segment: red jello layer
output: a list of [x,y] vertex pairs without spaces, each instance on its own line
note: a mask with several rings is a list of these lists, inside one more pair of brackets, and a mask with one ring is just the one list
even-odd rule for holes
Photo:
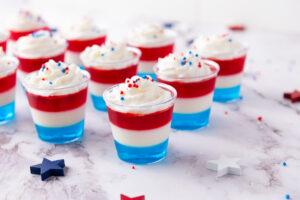
[[[171,53],[173,53],[174,49],[174,43],[172,43],[170,44],[165,46],[157,47],[135,47],[140,49],[142,53],[140,60],[143,61],[155,61],[159,59],[157,58],[162,58],[166,56]],[[129,46],[131,46],[130,44]]]
[[85,67],[85,69],[89,72],[91,76],[91,80],[96,82],[103,83],[111,84],[124,82],[126,78],[131,77],[137,74],[137,65],[132,65],[125,68],[119,69],[99,69],[92,67]]
[[13,88],[14,86],[15,88],[16,82],[16,69],[14,72],[4,77],[1,77],[0,80],[0,93],[5,92]]
[[79,107],[86,103],[87,95],[87,88],[85,88],[75,93],[63,95],[53,96],[42,96],[31,93],[26,90],[27,97],[30,105],[31,107],[41,111],[52,112],[57,112],[71,110]]
[[29,73],[40,69],[43,64],[47,62],[51,59],[52,59],[57,62],[61,61],[65,61],[64,60],[65,53],[63,51],[63,53],[56,56],[45,58],[35,58],[37,59],[24,58],[17,56],[16,56],[19,60],[19,64],[18,69],[26,73]]
[[152,113],[147,114],[125,113],[119,112],[107,107],[109,118],[111,123],[121,128],[133,130],[146,130],[158,128],[165,125],[171,121],[172,117],[173,110],[173,106],[163,110]]
[[49,30],[49,28],[47,27],[43,27],[45,28],[36,29],[25,31],[20,31],[10,30],[10,40],[16,41],[21,37],[25,36],[39,30]]
[[3,51],[6,52],[7,41],[6,40],[1,42],[0,43],[0,47],[2,47]]
[[236,74],[242,72],[243,72],[245,62],[246,58],[246,55],[236,58],[223,60],[219,59],[209,58],[208,59],[213,61],[219,64],[220,68],[218,75],[231,75]]
[[97,38],[84,40],[68,40],[68,46],[67,50],[75,52],[80,52],[84,51],[86,47],[94,45],[100,45],[104,43],[105,43],[106,39],[106,35]]

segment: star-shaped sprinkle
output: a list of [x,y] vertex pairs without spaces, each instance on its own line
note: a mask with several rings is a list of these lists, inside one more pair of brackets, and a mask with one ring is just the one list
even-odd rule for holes
[[143,195],[135,197],[129,197],[125,195],[121,194],[121,200],[145,200],[145,196]]
[[59,160],[51,161],[45,158],[44,158],[41,164],[39,164],[31,166],[30,167],[31,174],[34,174],[41,175],[41,180],[43,181],[52,176],[64,176],[64,170],[65,164],[63,159]]
[[296,90],[292,91],[294,92],[288,93],[284,93],[284,98],[289,99],[290,99],[292,103],[294,103],[300,101],[300,91]]
[[211,170],[217,171],[217,176],[220,177],[226,175],[226,174],[241,175],[241,169],[239,163],[238,165],[239,158],[229,158],[225,156],[221,156],[218,160],[212,160],[208,161],[206,167]]

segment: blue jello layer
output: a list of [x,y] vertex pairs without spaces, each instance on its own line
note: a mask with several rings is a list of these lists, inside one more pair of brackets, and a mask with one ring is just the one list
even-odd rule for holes
[[221,89],[217,88],[214,90],[214,94],[213,101],[218,102],[226,102],[234,100],[239,99],[240,91],[240,85],[238,85],[234,87]]
[[84,128],[84,120],[81,121],[73,125],[62,127],[48,127],[42,126],[35,124],[38,135],[40,139],[46,142],[52,143],[59,144],[67,143],[75,141],[81,138],[83,134]]
[[134,147],[121,144],[115,140],[115,144],[119,158],[124,161],[130,163],[135,164],[139,164],[141,165],[153,163],[165,158],[167,151],[168,143],[168,139],[163,142],[159,144],[151,146],[143,147]]
[[10,103],[2,106],[0,106],[0,123],[3,123],[8,121],[14,118],[15,112],[15,103],[14,101]]
[[92,101],[95,108],[96,109],[102,111],[107,112],[106,104],[102,96],[96,96],[92,94],[91,95]]
[[210,111],[211,110],[210,108],[206,110],[198,113],[187,114],[185,113],[173,113],[172,121],[171,126],[173,129],[184,130],[193,130],[198,129],[207,125],[209,121]]
[[146,75],[148,75],[156,81],[157,81],[155,73],[138,73],[138,76],[142,77]]

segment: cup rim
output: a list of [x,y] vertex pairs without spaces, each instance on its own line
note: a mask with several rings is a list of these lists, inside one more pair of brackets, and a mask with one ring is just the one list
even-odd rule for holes
[[[141,56],[142,53],[141,52],[138,48],[132,47],[126,47],[127,49],[133,53],[134,53],[134,56],[131,58],[126,59],[118,61],[104,62],[97,62],[97,65],[96,63],[91,65],[92,64],[86,64],[90,62],[84,62],[86,61],[83,57],[83,51],[80,55],[80,58],[82,61],[85,67],[92,67],[106,65],[117,65],[129,63],[129,62],[134,60],[137,59],[139,60]],[[90,63],[92,63],[91,61]]]
[[122,83],[114,85],[113,86],[106,89],[103,93],[103,98],[105,102],[114,106],[126,108],[131,109],[135,109],[140,108],[144,109],[151,108],[158,106],[165,105],[174,101],[176,101],[175,100],[177,96],[177,92],[175,88],[169,85],[162,83],[157,82],[155,83],[159,85],[158,86],[169,91],[173,94],[171,98],[163,102],[157,103],[150,105],[139,106],[139,105],[134,106],[130,105],[123,105],[115,103],[112,102],[107,99],[108,92],[115,88],[122,84],[124,83]]
[[220,68],[219,64],[211,60],[205,59],[203,59],[203,62],[206,64],[211,65],[216,68],[216,70],[207,75],[203,75],[187,77],[174,77],[166,75],[160,74],[158,71],[157,64],[155,64],[153,68],[155,73],[158,77],[163,77],[161,78],[165,80],[178,81],[184,81],[188,80],[192,82],[194,81],[211,78],[212,77],[217,76],[220,69]]
[[26,88],[24,89],[28,89],[36,91],[47,91],[52,92],[59,91],[76,87],[78,87],[80,86],[88,83],[90,79],[90,73],[88,71],[84,70],[81,69],[82,72],[85,78],[82,82],[73,85],[65,86],[67,87],[51,88],[52,89],[46,88],[37,88],[27,83],[26,82],[29,77],[34,75],[35,74],[36,74],[40,71],[38,70],[34,71],[28,74],[27,73],[25,77],[22,81],[22,85]]
[[19,64],[19,60],[15,57],[11,56],[4,56],[6,57],[10,60],[9,61],[14,63],[15,65],[12,67],[10,67],[6,69],[0,71],[0,76],[1,78],[1,74],[5,74],[10,72],[16,70]]

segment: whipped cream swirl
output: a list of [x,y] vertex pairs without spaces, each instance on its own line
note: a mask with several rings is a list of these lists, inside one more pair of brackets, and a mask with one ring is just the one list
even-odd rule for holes
[[[87,84],[80,86],[78,86],[82,83],[87,82],[89,78],[89,74],[85,71],[81,70],[79,66],[72,64],[69,65],[62,62],[57,62],[50,60],[43,65],[39,71],[29,74],[23,81],[25,88],[31,92],[36,93],[42,95],[54,95],[72,93],[76,92],[83,88],[87,86]],[[63,89],[67,89],[63,91],[59,91],[59,89]]]
[[127,37],[127,42],[131,45],[136,46],[149,47],[153,47],[166,45],[174,42],[175,38],[175,32],[174,32],[170,30],[164,29],[158,25],[145,23],[139,26],[130,32],[129,33]]
[[46,27],[47,26],[45,22],[40,15],[34,13],[27,10],[20,10],[15,16],[8,21],[8,26],[9,30],[18,31],[27,31],[34,30]]
[[67,28],[64,32],[65,37],[69,40],[82,39],[93,39],[101,36],[106,35],[106,30],[103,29],[94,24],[92,20],[89,18],[86,17],[76,21]]
[[57,36],[53,36],[49,31],[45,31],[41,30],[36,32],[35,32],[26,36],[19,38],[16,44],[15,52],[14,53],[18,56],[24,58],[42,58],[56,56],[64,52],[67,46],[67,41]]
[[212,70],[210,66],[200,58],[199,54],[194,52],[190,50],[191,51],[189,51],[185,53],[178,53],[170,54],[164,58],[159,58],[158,63],[155,68],[156,72],[161,76],[172,78],[189,78],[193,77],[206,76],[212,74]]
[[7,75],[12,73],[17,67],[19,63],[19,62],[16,58],[7,56],[4,52],[1,46],[0,49],[0,77],[3,77]]
[[233,38],[228,34],[220,34],[218,35],[213,35],[208,37],[200,36],[196,39],[192,46],[202,57],[212,58],[223,59],[233,58],[239,56],[240,56],[246,53],[246,46],[237,40]]
[[91,66],[95,67],[112,69],[113,68],[120,68],[128,66],[128,62],[138,62],[133,60],[133,58],[137,58],[138,59],[140,55],[140,51],[136,49],[130,48],[125,45],[125,43],[117,43],[109,41],[107,41],[104,45],[98,46],[100,45],[94,45],[91,47],[87,47],[81,55],[81,60],[83,61],[84,65],[88,67]]

